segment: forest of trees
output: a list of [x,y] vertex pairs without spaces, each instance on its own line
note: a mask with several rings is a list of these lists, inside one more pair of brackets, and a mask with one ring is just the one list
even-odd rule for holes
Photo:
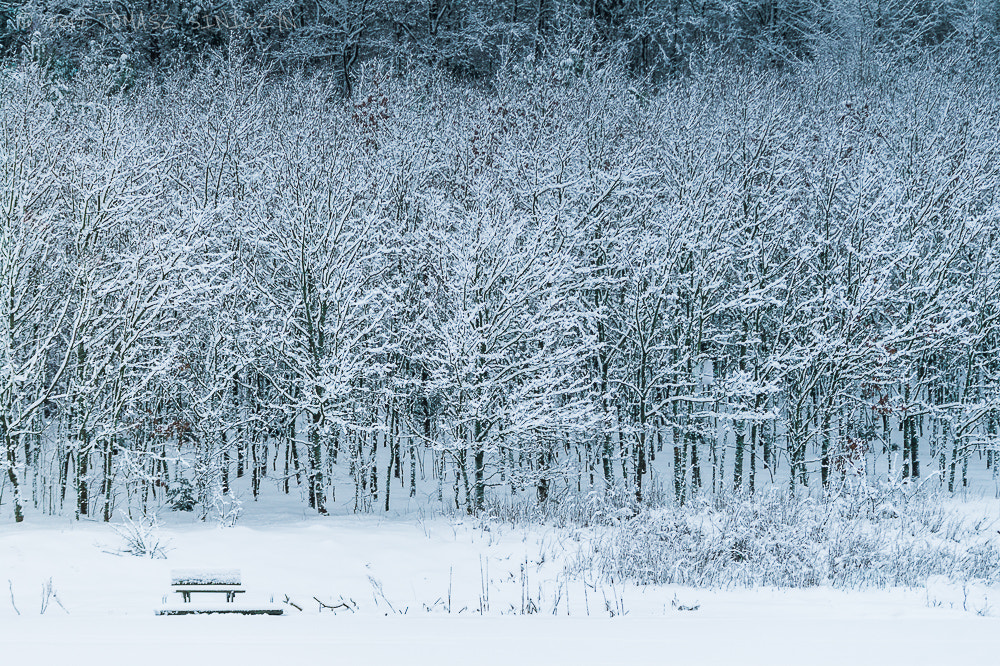
[[545,504],[592,491],[613,494],[621,504],[686,501],[702,492],[753,493],[766,486],[838,489],[883,474],[930,478],[951,492],[966,486],[971,464],[996,472],[1000,394],[1000,5],[969,0],[533,1],[384,0],[0,3],[0,449],[0,502],[19,522],[27,509],[109,519],[121,507],[218,511],[237,483],[254,499],[264,490],[299,493],[311,509],[389,510],[394,501],[418,496],[476,514],[500,498]]

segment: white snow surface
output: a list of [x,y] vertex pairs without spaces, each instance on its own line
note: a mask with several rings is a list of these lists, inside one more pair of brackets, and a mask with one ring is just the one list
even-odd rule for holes
[[[35,518],[31,523],[0,525],[0,529],[0,664],[195,664],[210,663],[277,664],[502,664],[993,664],[1000,663],[1000,624],[991,607],[990,590],[931,581],[927,588],[851,591],[818,588],[802,590],[749,589],[705,590],[668,586],[640,586],[568,577],[563,568],[588,542],[587,532],[540,526],[526,528],[441,517],[426,519],[409,516],[389,518],[347,516],[258,521],[249,518],[235,527],[199,524],[175,515],[159,531],[168,558],[154,560],[121,553],[122,539],[110,526],[98,522]],[[156,608],[182,605],[170,592],[170,571],[181,568],[241,570],[245,593],[237,603],[247,607],[283,606],[283,616],[205,615],[158,617]],[[319,605],[346,603],[354,609],[322,610]],[[47,582],[55,593],[41,614]],[[191,606],[218,604],[218,600],[199,601],[196,594]],[[533,602],[539,613],[520,615]]]

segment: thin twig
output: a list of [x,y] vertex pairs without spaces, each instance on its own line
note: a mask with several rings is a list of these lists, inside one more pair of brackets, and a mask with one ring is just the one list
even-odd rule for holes
[[22,615],[16,606],[12,584],[12,580],[8,579],[9,588],[10,592],[11,604],[18,616]]
[[341,601],[341,603],[333,605],[327,604],[321,601],[321,600],[314,596],[313,599],[316,600],[320,607],[320,611],[325,608],[331,610],[335,610],[339,608],[343,608],[354,612],[353,608],[345,602]]

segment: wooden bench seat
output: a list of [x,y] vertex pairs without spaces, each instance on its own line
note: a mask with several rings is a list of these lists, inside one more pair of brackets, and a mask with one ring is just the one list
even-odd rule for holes
[[226,585],[172,585],[173,591],[181,594],[183,602],[191,602],[191,593],[207,593],[226,594],[226,602],[234,602],[237,594],[245,593],[245,589],[241,587]]

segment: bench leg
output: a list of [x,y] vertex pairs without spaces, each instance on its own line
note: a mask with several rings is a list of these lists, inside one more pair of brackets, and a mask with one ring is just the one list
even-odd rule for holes
[[190,592],[186,591],[182,592],[182,601],[186,603],[190,603]]

